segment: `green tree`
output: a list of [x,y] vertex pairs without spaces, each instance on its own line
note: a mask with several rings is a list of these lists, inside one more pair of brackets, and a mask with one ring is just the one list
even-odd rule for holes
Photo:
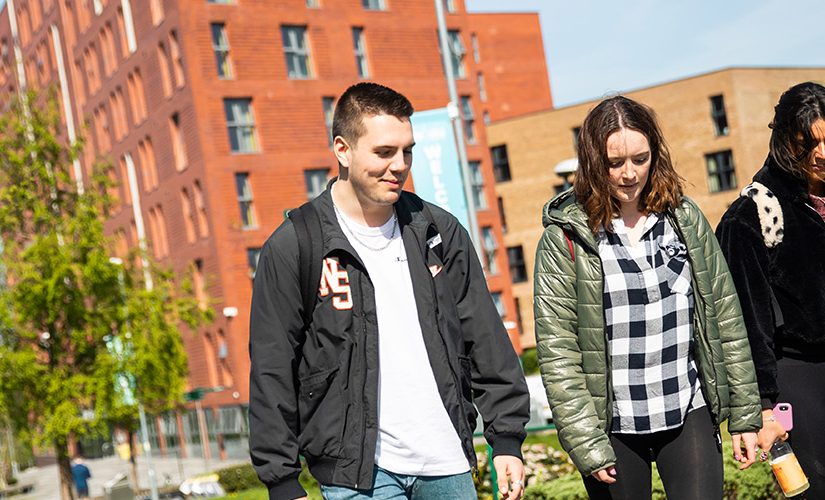
[[[151,415],[176,407],[181,401],[188,366],[179,328],[185,324],[192,328],[212,315],[200,307],[187,291],[178,288],[170,276],[150,264],[147,256],[134,254],[122,267],[110,263],[112,243],[104,234],[104,223],[115,201],[111,196],[110,163],[97,163],[82,187],[73,176],[72,163],[79,155],[81,144],[68,146],[60,133],[60,119],[53,96],[28,94],[14,101],[0,117],[0,234],[3,244],[2,260],[9,278],[6,288],[0,290],[0,405],[19,428],[32,428],[36,444],[53,447],[58,460],[62,499],[73,499],[68,444],[71,438],[105,434],[113,423],[132,431],[137,427],[135,404],[140,400]],[[118,382],[126,373],[134,383],[128,392],[118,389]],[[146,278],[154,276],[154,287],[147,286]]]

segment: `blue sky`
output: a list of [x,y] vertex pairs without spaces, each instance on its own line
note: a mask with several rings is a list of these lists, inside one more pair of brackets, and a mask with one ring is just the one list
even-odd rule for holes
[[530,11],[539,13],[555,106],[560,106],[597,98],[611,92],[625,91],[730,66],[825,66],[825,3],[821,0],[721,0],[666,1],[662,0],[591,1],[525,0],[466,0],[468,12]]

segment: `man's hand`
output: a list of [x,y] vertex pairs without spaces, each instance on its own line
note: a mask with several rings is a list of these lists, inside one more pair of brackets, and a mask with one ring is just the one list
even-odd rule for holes
[[617,471],[613,465],[608,467],[594,472],[590,475],[599,481],[608,484],[612,484],[616,482]]
[[[753,432],[747,432],[745,433],[737,433],[731,434],[734,456],[735,460],[740,461],[740,471],[747,468],[756,460],[757,433]],[[742,447],[743,443],[745,448],[745,454],[742,453]]]
[[525,474],[522,460],[514,456],[504,455],[500,455],[493,458],[493,463],[497,476],[497,481],[500,495],[503,499],[512,500],[519,500],[522,496],[524,489]]
[[761,429],[758,434],[758,446],[763,452],[763,456],[767,458],[767,453],[778,439],[783,441],[788,439],[788,433],[780,423],[776,420],[772,409],[766,409],[762,411],[763,424]]

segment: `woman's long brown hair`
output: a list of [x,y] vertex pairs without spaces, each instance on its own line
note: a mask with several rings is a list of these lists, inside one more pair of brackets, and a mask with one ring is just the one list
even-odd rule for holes
[[622,129],[634,130],[644,135],[649,143],[651,154],[651,165],[648,181],[639,198],[639,210],[646,214],[653,212],[662,212],[675,207],[682,201],[684,180],[675,172],[669,151],[653,111],[646,106],[623,96],[616,96],[603,101],[588,114],[580,130],[577,151],[579,164],[574,183],[575,196],[587,215],[589,228],[596,234],[601,227],[612,231],[611,220],[620,214],[620,207],[609,180],[609,163],[607,153],[607,140],[610,135]]

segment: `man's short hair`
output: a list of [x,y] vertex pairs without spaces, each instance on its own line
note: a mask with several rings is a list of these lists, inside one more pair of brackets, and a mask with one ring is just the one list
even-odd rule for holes
[[336,104],[333,121],[333,137],[342,136],[352,147],[366,131],[363,121],[364,116],[390,115],[399,118],[409,118],[414,112],[413,106],[405,96],[390,88],[376,83],[368,82],[362,82],[351,86],[345,91]]

